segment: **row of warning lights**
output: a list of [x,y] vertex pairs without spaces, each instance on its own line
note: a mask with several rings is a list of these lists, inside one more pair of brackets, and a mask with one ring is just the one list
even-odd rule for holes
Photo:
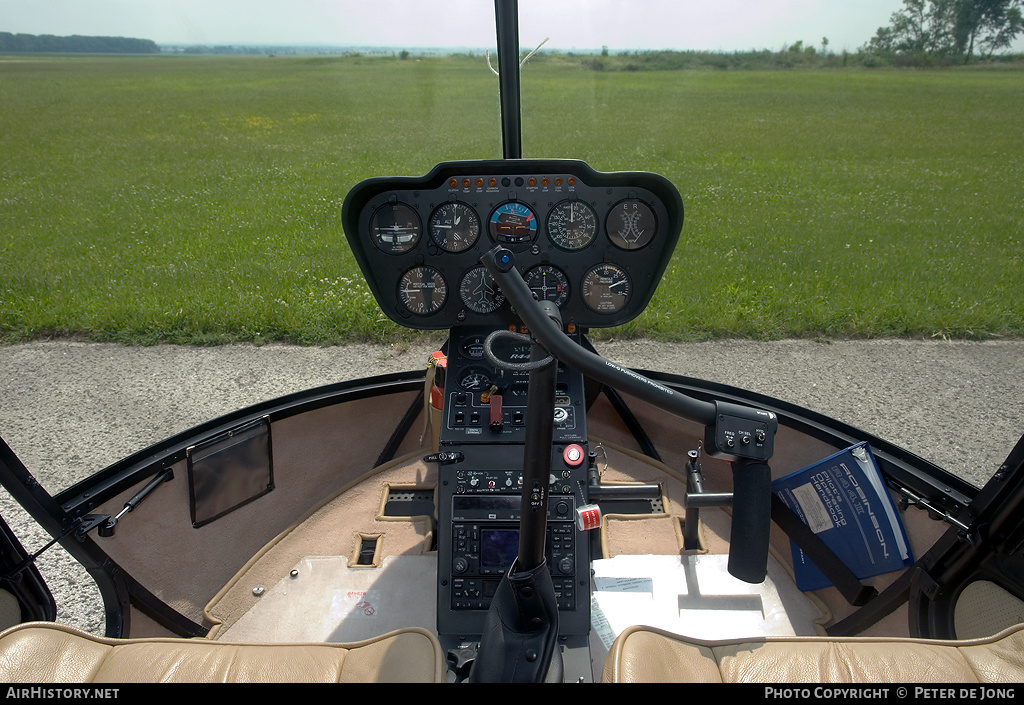
[[[543,176],[539,181],[536,177],[530,177],[526,179],[522,177],[515,177],[514,182],[518,188],[524,185],[532,187],[539,185],[546,187],[552,185],[552,179]],[[553,180],[554,186],[560,186],[564,183],[570,186],[576,186],[576,178],[571,176],[564,179],[556,176]],[[460,185],[464,188],[469,188],[474,185],[474,179],[468,178],[463,178]],[[486,180],[486,185],[493,188],[498,186],[498,179],[494,176]],[[460,184],[459,178],[452,177],[449,181],[449,188],[458,188]],[[478,176],[475,180],[475,186],[482,189],[485,185],[485,179]],[[502,177],[501,186],[509,187],[514,181],[508,177]]]
[[[517,332],[524,335],[529,335],[529,330],[527,326],[523,325],[509,324],[507,329],[511,332],[515,333]],[[565,332],[571,334],[576,333],[578,329],[575,323],[570,322],[565,325]]]

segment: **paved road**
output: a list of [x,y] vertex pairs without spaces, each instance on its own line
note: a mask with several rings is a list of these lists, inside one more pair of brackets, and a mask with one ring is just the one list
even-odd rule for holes
[[[0,434],[47,489],[55,493],[132,452],[229,411],[306,388],[357,377],[421,367],[439,341],[399,347],[360,345],[326,348],[239,345],[205,348],[167,346],[141,347],[51,341],[0,347]],[[660,370],[734,385],[804,406],[877,434],[979,485],[992,473],[1024,430],[1024,341],[967,342],[962,341],[726,341],[691,344],[664,344],[647,341],[607,341],[596,344],[602,355],[630,367]],[[102,617],[91,581],[58,546],[39,559],[45,576],[57,596],[60,621],[102,632]],[[2,491],[0,510],[31,551],[49,540]]]

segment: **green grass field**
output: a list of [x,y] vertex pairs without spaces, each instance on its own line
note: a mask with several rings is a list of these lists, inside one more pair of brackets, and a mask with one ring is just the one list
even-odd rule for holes
[[[341,203],[352,184],[374,175],[422,175],[440,160],[500,157],[497,81],[482,59],[455,57],[414,61],[360,58],[152,57],[0,57],[0,341],[59,335],[132,343],[215,343],[239,340],[320,343],[394,339],[404,334],[377,312],[339,227]],[[566,62],[540,61],[523,69],[524,156],[581,158],[598,170],[650,170],[667,176],[682,192],[688,214],[679,247],[652,305],[642,317],[614,333],[680,340],[716,337],[1020,336],[1024,332],[1024,72],[1019,68],[926,71],[868,70],[594,72]]]

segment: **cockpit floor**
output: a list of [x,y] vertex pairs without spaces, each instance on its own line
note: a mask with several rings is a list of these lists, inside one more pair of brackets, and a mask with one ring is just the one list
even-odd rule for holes
[[[398,459],[363,478],[270,542],[209,603],[204,614],[214,626],[210,638],[250,642],[353,641],[410,626],[436,628],[436,553],[433,549],[431,516],[389,516],[384,510],[392,493],[436,489],[436,468],[423,462],[426,449]],[[661,513],[605,515],[601,529],[601,553],[592,565],[593,648],[603,652],[624,627],[641,622],[696,637],[710,638],[728,627],[728,636],[813,635],[831,618],[828,610],[814,595],[798,591],[784,557],[772,555],[766,583],[752,586],[732,578],[726,572],[729,515],[719,508],[701,511],[701,550],[682,551],[680,479],[665,473],[664,466],[609,443],[593,441],[601,456],[600,471],[608,483],[658,483],[664,488]],[[369,539],[374,547],[372,558],[360,551]]]

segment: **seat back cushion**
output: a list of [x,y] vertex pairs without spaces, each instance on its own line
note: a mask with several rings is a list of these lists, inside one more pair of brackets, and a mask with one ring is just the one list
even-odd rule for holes
[[441,647],[433,633],[420,629],[402,630],[359,642],[344,644],[247,644],[215,642],[202,639],[180,639],[162,638],[127,640],[98,637],[64,625],[48,623],[30,623],[13,627],[0,634],[0,682],[68,683],[139,682],[444,682],[446,667]]
[[669,682],[848,683],[915,682],[1018,682],[1024,679],[1024,625],[1019,625],[988,638],[965,641],[863,637],[839,638],[817,637],[784,637],[746,640],[712,641],[690,639],[648,627],[630,627],[617,638],[606,659],[602,679],[606,682]]

